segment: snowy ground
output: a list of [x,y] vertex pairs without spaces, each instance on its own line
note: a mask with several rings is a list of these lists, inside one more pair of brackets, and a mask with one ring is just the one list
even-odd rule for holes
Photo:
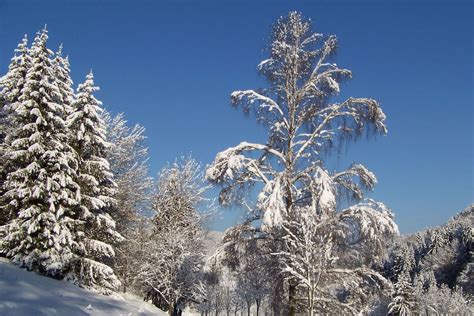
[[167,315],[164,312],[134,296],[115,295],[112,297],[96,294],[68,283],[41,276],[17,267],[13,265],[7,260],[0,258],[0,316],[33,315],[37,316],[50,315],[72,316],[79,315],[113,316],[158,315]]

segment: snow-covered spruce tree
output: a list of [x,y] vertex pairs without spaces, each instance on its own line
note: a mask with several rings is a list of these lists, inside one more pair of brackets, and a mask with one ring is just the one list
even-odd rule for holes
[[61,44],[58,50],[55,54],[53,61],[53,67],[60,93],[61,101],[67,115],[69,115],[72,111],[71,105],[74,99],[74,95],[73,84],[70,74],[70,66],[68,57],[63,57],[62,52],[63,46]]
[[[206,174],[208,180],[223,187],[220,194],[220,202],[225,205],[240,199],[247,188],[262,187],[255,209],[248,217],[256,224],[242,226],[247,234],[253,228],[254,234],[280,240],[286,233],[281,228],[285,222],[298,221],[296,209],[303,208],[322,217],[336,211],[338,197],[345,193],[356,199],[363,198],[363,188],[372,189],[377,182],[374,174],[358,163],[341,172],[328,172],[323,159],[344,141],[352,141],[364,132],[386,133],[385,116],[377,101],[372,99],[351,97],[341,102],[331,102],[332,98],[339,93],[341,81],[351,78],[351,72],[338,66],[331,61],[336,51],[337,41],[335,36],[325,36],[312,32],[311,23],[296,12],[291,12],[288,16],[280,18],[273,27],[269,50],[271,55],[257,66],[270,85],[269,89],[236,91],[231,94],[232,105],[241,106],[245,113],[254,112],[259,122],[268,128],[268,141],[263,144],[243,142],[218,154]],[[360,207],[356,205],[341,212],[340,219],[342,223],[349,223],[345,228],[348,246],[354,230],[358,239],[354,239],[352,250],[358,247],[380,249],[384,237],[398,232],[389,214],[381,213],[368,206]],[[298,280],[291,277],[288,288],[289,314],[295,315]],[[281,251],[286,249],[285,243],[281,243]],[[360,185],[355,179],[360,179]]]
[[134,284],[137,267],[140,263],[137,259],[142,249],[146,228],[150,221],[142,214],[148,210],[153,182],[148,173],[148,149],[144,143],[146,138],[144,129],[141,125],[128,126],[123,114],[113,116],[104,110],[103,118],[107,126],[107,140],[111,145],[107,151],[107,158],[117,186],[114,197],[116,201],[112,215],[117,224],[117,231],[125,238],[115,246],[116,256],[114,262],[114,270],[121,280],[124,293]]
[[[4,76],[0,78],[0,158],[2,162],[0,165],[0,226],[7,224],[15,215],[5,205],[7,202],[4,196],[4,185],[9,169],[9,164],[6,155],[8,148],[6,141],[7,135],[13,127],[11,122],[14,109],[18,102],[24,85],[27,71],[31,63],[29,52],[27,36],[25,35],[23,39],[15,50],[15,53],[8,68],[8,72]],[[0,230],[0,239],[2,234]]]
[[404,271],[408,272],[409,274],[412,273],[415,268],[415,264],[416,264],[413,251],[411,248],[402,241],[396,242],[394,248],[390,254],[390,261],[386,263],[385,269],[385,273],[390,280],[395,283],[397,282],[399,277],[403,275]]
[[153,303],[163,309],[167,309],[171,316],[178,305],[184,305],[193,301],[199,301],[203,290],[200,279],[204,253],[203,241],[204,233],[202,226],[203,222],[203,215],[198,212],[198,208],[206,200],[203,195],[207,188],[199,164],[192,159],[184,159],[162,169],[157,179],[156,192],[152,201],[152,207],[156,214],[153,220],[154,223],[149,241],[145,246],[146,252],[139,270],[137,273],[148,299],[152,299]]
[[69,140],[77,155],[78,166],[77,173],[77,179],[81,192],[81,202],[77,209],[78,218],[83,222],[78,232],[81,248],[80,258],[77,264],[75,273],[70,276],[78,283],[102,293],[107,293],[119,287],[120,283],[110,266],[115,255],[113,244],[123,239],[115,229],[115,222],[109,213],[114,202],[113,198],[115,185],[106,156],[109,144],[106,140],[106,126],[101,117],[101,102],[96,99],[94,93],[99,90],[94,84],[92,71],[86,77],[85,83],[79,85],[75,99],[72,104],[72,112],[69,116],[67,122],[70,133]]
[[61,95],[51,58],[52,53],[46,46],[48,36],[45,28],[35,39],[30,51],[31,65],[27,71],[25,81],[18,100],[13,105],[12,125],[17,127],[7,137],[8,150],[6,157],[13,171],[8,174],[5,184],[5,196],[8,201],[7,209],[16,213],[16,218],[11,221],[7,228],[7,234],[2,243],[2,247],[13,262],[51,276],[61,277],[70,270],[76,248],[75,233],[76,221],[73,208],[78,205],[80,198],[79,188],[75,180],[75,156],[67,141],[64,107],[60,103]]
[[396,283],[392,301],[389,305],[389,315],[398,315],[403,316],[410,315],[415,313],[415,304],[414,289],[412,285],[410,276],[408,271],[404,270]]

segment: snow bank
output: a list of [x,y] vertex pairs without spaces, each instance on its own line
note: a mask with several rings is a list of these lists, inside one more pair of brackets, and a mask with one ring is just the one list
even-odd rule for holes
[[18,268],[5,259],[0,257],[0,316],[32,315],[43,316],[66,315],[70,316],[81,315],[111,316],[166,315],[165,313],[154,306],[132,295],[121,295],[105,296],[88,291],[71,284],[46,277]]

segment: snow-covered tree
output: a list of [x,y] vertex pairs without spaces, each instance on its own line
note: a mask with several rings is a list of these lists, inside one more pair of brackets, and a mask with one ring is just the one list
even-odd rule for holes
[[11,122],[15,107],[19,101],[22,89],[25,83],[26,74],[31,64],[29,52],[27,36],[25,35],[23,39],[15,50],[15,53],[8,68],[8,72],[4,76],[0,78],[0,158],[2,162],[0,165],[0,226],[5,225],[9,220],[13,218],[15,214],[10,211],[4,206],[5,202],[3,195],[5,191],[4,185],[9,169],[9,161],[5,155],[8,149],[6,141],[7,135],[13,127]]
[[403,274],[403,270],[409,273],[412,273],[415,267],[415,261],[413,252],[411,248],[402,242],[397,242],[391,254],[391,258],[390,262],[386,264],[386,274],[393,282],[397,282],[398,278]]
[[113,116],[104,110],[103,117],[107,127],[106,132],[107,140],[111,145],[107,150],[107,158],[110,163],[110,167],[117,185],[114,197],[116,201],[112,215],[117,224],[117,230],[125,238],[115,246],[116,256],[114,262],[114,270],[122,282],[122,289],[125,293],[134,283],[136,278],[135,272],[139,262],[135,259],[143,239],[148,221],[142,214],[150,209],[149,204],[153,183],[152,179],[148,174],[148,149],[144,143],[146,138],[144,129],[141,125],[128,126],[123,114]]
[[63,106],[68,116],[73,110],[71,105],[74,99],[74,95],[73,82],[70,73],[71,73],[70,68],[69,57],[63,57],[62,52],[63,48],[62,43],[58,50],[55,54],[53,61],[53,67],[55,75],[60,92],[61,103]]
[[119,232],[124,233],[130,223],[134,221],[139,213],[147,210],[153,183],[152,179],[148,174],[148,149],[145,143],[146,138],[144,127],[137,124],[132,127],[129,127],[123,113],[113,116],[104,110],[103,118],[107,124],[106,136],[107,140],[111,145],[108,149],[107,156],[117,187],[115,195],[116,204],[115,206],[116,210],[113,216],[116,221]]
[[428,248],[428,253],[435,253],[445,246],[447,242],[446,237],[444,232],[439,229],[435,230],[433,230],[430,235],[430,242]]
[[[78,263],[77,270],[73,278],[78,283],[104,293],[117,288],[120,284],[110,265],[115,254],[113,244],[123,239],[115,229],[115,223],[110,214],[114,202],[113,198],[115,186],[109,164],[106,158],[107,150],[110,145],[106,139],[106,126],[101,116],[101,102],[96,99],[94,93],[99,90],[94,84],[92,71],[87,75],[84,83],[79,85],[75,99],[72,104],[72,111],[68,118],[67,122],[70,133],[69,140],[77,155],[78,166],[77,173],[77,179],[81,192],[81,202],[77,210],[78,217],[83,221],[78,237],[81,242],[81,258]],[[67,93],[62,98],[69,98]]]
[[59,277],[70,270],[77,246],[74,233],[77,222],[73,209],[80,201],[79,187],[75,181],[75,172],[76,158],[67,141],[64,106],[60,104],[62,92],[56,79],[52,59],[52,52],[45,46],[48,38],[46,28],[40,33],[38,33],[30,50],[31,65],[27,70],[26,77],[17,102],[13,103],[12,125],[17,127],[7,137],[8,151],[5,156],[13,171],[8,174],[5,184],[5,196],[8,201],[7,208],[17,216],[7,226],[7,234],[2,243],[2,247],[13,261],[30,269],[54,276]]
[[273,280],[267,265],[272,263],[272,258],[267,258],[265,251],[262,251],[258,242],[253,242],[248,245],[244,256],[241,260],[241,266],[237,271],[238,274],[237,279],[237,283],[240,283],[241,287],[241,293],[245,295],[252,303],[255,303],[255,312],[257,316],[261,313],[261,308],[271,289]]
[[[283,268],[283,272],[287,279],[293,279],[297,281],[297,296],[308,315],[326,312],[358,313],[364,305],[368,304],[373,294],[381,294],[391,288],[390,283],[380,274],[372,269],[367,263],[367,258],[379,257],[383,247],[377,248],[370,252],[361,251],[358,246],[357,238],[347,236],[347,228],[343,218],[348,217],[347,213],[363,207],[362,203],[355,208],[340,212],[333,212],[323,216],[319,216],[315,213],[304,209],[295,209],[295,220],[283,223],[283,229],[285,233],[283,238],[287,246],[286,250],[273,254],[278,256]],[[368,218],[364,221],[368,226],[386,225],[380,221],[391,221],[390,214],[387,209],[385,220],[381,215]],[[365,207],[375,208],[374,204]]]
[[412,285],[410,276],[408,271],[404,270],[396,283],[392,301],[389,305],[389,315],[397,315],[404,316],[414,314],[415,310],[415,304],[414,289]]
[[157,180],[156,190],[152,206],[156,214],[153,220],[153,231],[148,242],[145,246],[146,254],[138,272],[138,276],[149,297],[155,302],[160,302],[159,307],[168,309],[170,316],[178,304],[185,304],[191,301],[198,301],[202,293],[200,277],[204,253],[203,243],[204,233],[202,226],[204,217],[198,212],[198,208],[205,200],[204,193],[207,188],[199,164],[192,159],[185,159],[162,169]]
[[474,306],[467,296],[466,297],[460,288],[451,289],[444,284],[440,286],[433,284],[425,289],[426,288],[417,287],[415,294],[416,299],[415,299],[417,308],[416,313],[418,315],[471,315],[474,313]]
[[230,312],[231,306],[231,298],[228,285],[225,281],[229,274],[224,274],[225,272],[220,261],[211,258],[205,265],[202,278],[203,296],[202,302],[198,306],[198,308],[201,312],[218,315],[221,311],[225,310],[227,314]]
[[[253,230],[256,235],[266,235],[279,241],[285,233],[281,228],[285,222],[299,221],[294,210],[304,209],[321,217],[336,211],[338,197],[347,196],[357,199],[363,198],[363,189],[372,189],[377,181],[374,174],[361,164],[354,164],[347,169],[339,172],[331,172],[326,169],[324,158],[343,142],[353,140],[365,132],[386,133],[385,116],[377,101],[369,98],[349,98],[341,102],[332,101],[339,94],[341,82],[351,77],[351,71],[341,68],[331,61],[337,47],[336,37],[313,33],[311,29],[311,23],[296,12],[291,12],[288,16],[280,18],[273,27],[268,59],[261,62],[258,66],[259,71],[268,81],[270,85],[268,89],[235,91],[230,95],[233,106],[241,106],[245,113],[254,112],[258,121],[268,129],[268,140],[264,144],[245,142],[220,152],[206,172],[208,180],[223,187],[220,194],[220,202],[225,205],[242,199],[246,189],[254,188],[261,189],[256,206],[249,215],[249,220],[255,225],[245,227]],[[384,237],[398,232],[390,216],[366,205],[347,209],[339,220],[347,224],[346,236],[366,248],[380,247]],[[294,315],[296,311],[296,280],[291,278],[288,289],[290,314]]]

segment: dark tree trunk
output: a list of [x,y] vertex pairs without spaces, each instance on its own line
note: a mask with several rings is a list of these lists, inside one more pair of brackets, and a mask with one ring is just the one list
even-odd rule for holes
[[289,293],[288,291],[289,299],[289,308],[288,313],[289,311],[289,316],[295,316],[296,314],[296,286],[294,282],[290,281],[289,284]]

